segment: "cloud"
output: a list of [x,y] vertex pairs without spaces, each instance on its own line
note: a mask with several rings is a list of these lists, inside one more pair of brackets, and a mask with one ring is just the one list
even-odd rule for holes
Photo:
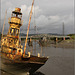
[[[31,8],[31,6],[21,5],[20,9],[21,8],[22,9],[22,13],[26,13],[23,15],[27,15],[28,16],[30,12]],[[33,13],[34,15],[34,11],[36,16],[42,12],[42,10],[38,7],[40,6],[37,6],[33,7]]]
[[[28,22],[29,17],[31,9],[31,6],[21,5],[21,7],[20,7],[22,11],[23,15],[23,19],[25,20],[24,24],[27,24]],[[32,17],[33,19],[34,15],[36,16],[35,17],[39,16],[39,14],[43,11],[38,7],[40,6],[35,6],[35,9],[33,6]],[[35,13],[35,14],[34,14],[34,13]]]
[[[38,28],[42,29],[38,31],[40,32],[44,32],[48,33],[49,32],[62,33],[62,24],[64,21],[65,27],[65,33],[74,33],[74,27],[73,29],[74,25],[73,21],[74,19],[73,13],[74,15],[73,11],[74,13],[74,3],[73,5],[74,1],[72,0],[64,0],[66,1],[60,0],[35,0],[35,8],[33,8],[33,13],[31,21],[31,28],[35,27],[34,26],[34,16],[35,18],[35,23],[37,27]],[[1,17],[1,22],[3,23],[4,18],[5,10],[8,9],[7,17],[7,20],[8,20],[8,17],[12,16],[11,15],[12,10],[16,9],[14,8],[16,7],[20,7],[22,11],[23,15],[23,26],[20,28],[24,30],[24,28],[27,28],[29,17],[29,12],[30,14],[32,0],[23,0],[25,1],[20,0],[16,1],[18,0],[13,1],[15,0],[1,0],[1,14],[2,12]],[[7,23],[9,21],[7,21],[6,22]],[[34,15],[35,13],[35,17]]]
[[12,7],[12,3],[7,1],[6,4],[7,7],[10,7],[8,6]]
[[[63,29],[62,31],[63,28],[63,23],[64,21],[65,30],[65,34],[72,33],[74,33],[74,29],[73,26],[74,28],[73,19],[73,15],[71,15],[73,14],[69,15],[59,16],[60,15],[56,16],[58,15],[52,16],[48,16],[40,15],[36,20],[37,26],[41,27],[40,33],[41,32],[47,32],[45,33],[53,32],[57,33],[62,34]],[[70,32],[69,30],[70,28]]]

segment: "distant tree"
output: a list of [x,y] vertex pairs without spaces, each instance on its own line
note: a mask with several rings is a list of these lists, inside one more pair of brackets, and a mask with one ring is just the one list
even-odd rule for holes
[[69,36],[73,39],[75,39],[75,34],[70,34],[67,36]]

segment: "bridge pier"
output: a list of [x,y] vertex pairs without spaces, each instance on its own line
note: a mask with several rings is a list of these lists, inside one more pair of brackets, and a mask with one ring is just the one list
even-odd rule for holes
[[58,38],[56,36],[56,45],[58,42]]
[[65,41],[65,37],[63,37],[64,42]]

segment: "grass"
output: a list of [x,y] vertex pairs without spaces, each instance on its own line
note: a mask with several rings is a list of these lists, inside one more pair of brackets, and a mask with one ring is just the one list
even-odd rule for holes
[[69,36],[73,39],[75,40],[75,34],[70,34],[67,36]]

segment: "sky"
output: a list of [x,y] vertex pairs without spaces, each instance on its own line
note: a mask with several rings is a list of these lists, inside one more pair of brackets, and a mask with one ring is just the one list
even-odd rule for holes
[[[30,27],[30,32],[28,33],[35,33],[34,26],[36,26],[36,32],[39,33],[54,33],[63,34],[63,21],[64,23],[64,32],[65,34],[69,34],[74,33],[74,0],[35,0],[34,5],[32,17]],[[21,8],[21,12],[23,13],[22,21],[23,19],[23,24],[20,30],[22,30],[19,32],[24,33],[26,33],[26,31],[28,24],[30,9],[31,11],[32,0],[14,0],[16,1],[12,0],[1,0],[1,20],[0,18],[1,24],[0,31],[2,31],[2,27],[4,22],[5,14],[5,13],[7,9],[7,14],[5,22],[5,26],[4,33],[7,33],[9,26],[8,22],[8,18],[11,17],[11,14],[14,9],[15,11],[15,7],[17,7]]]

